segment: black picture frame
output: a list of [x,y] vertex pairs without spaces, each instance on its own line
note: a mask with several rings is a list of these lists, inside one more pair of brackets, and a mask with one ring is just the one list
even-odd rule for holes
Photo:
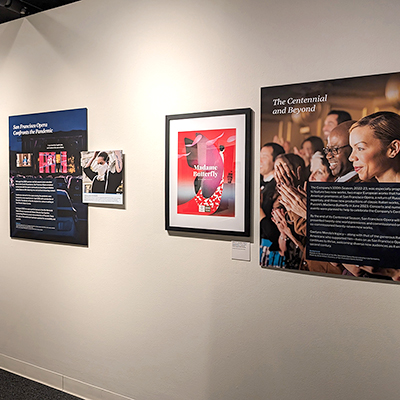
[[213,234],[250,237],[251,172],[252,109],[246,108],[193,113],[172,115],[166,115],[165,178],[165,229],[169,231]]

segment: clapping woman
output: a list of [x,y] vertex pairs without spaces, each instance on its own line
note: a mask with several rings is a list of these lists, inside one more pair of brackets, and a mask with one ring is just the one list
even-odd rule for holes
[[[306,233],[307,203],[307,195],[304,189],[300,186],[296,187],[286,185],[282,185],[279,187],[280,199],[280,203],[285,207],[294,223],[294,228],[296,233],[305,237]],[[320,152],[316,152],[311,159],[311,174],[308,181],[323,182],[330,182],[334,180],[334,178],[329,167],[329,164],[324,154]],[[344,268],[339,265],[321,261],[307,260],[304,251],[301,261],[300,269],[315,272],[335,274],[341,274]]]
[[[276,225],[280,231],[279,244],[281,254],[285,256],[285,268],[295,269],[299,269],[302,253],[304,249],[302,240],[304,237],[296,233],[294,228],[293,221],[287,211],[283,206],[279,204],[281,198],[280,195],[272,213],[272,220]],[[276,158],[274,166],[274,173],[279,193],[281,187],[295,187],[302,186],[305,181],[305,164],[303,159],[297,155],[289,153],[280,155]]]

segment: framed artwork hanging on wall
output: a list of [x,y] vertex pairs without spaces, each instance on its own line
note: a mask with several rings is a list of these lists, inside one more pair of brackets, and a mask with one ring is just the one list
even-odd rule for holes
[[251,108],[173,115],[166,116],[165,215],[165,229],[171,231],[221,234],[247,237],[250,236],[250,197],[251,155]]

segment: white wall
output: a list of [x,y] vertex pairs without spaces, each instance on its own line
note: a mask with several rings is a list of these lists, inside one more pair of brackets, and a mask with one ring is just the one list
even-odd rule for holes
[[[249,107],[255,111],[255,154],[259,148],[260,86],[396,71],[400,70],[400,54],[398,50],[400,4],[399,0],[302,0],[205,0],[201,1],[157,0],[86,0],[0,26],[0,161],[0,254],[0,365],[68,391],[98,399],[173,400],[278,400],[397,399],[400,391],[400,294],[398,285],[347,280],[259,269],[256,238],[252,246],[252,262],[230,261],[231,242],[210,238],[170,235],[164,230],[164,122],[166,114]],[[122,148],[126,155],[126,210],[91,206],[89,213],[89,248],[9,239],[8,149],[8,115],[87,107],[89,111],[89,149]],[[258,237],[258,185],[254,185],[254,233]],[[254,182],[258,182],[258,160],[255,156]]]

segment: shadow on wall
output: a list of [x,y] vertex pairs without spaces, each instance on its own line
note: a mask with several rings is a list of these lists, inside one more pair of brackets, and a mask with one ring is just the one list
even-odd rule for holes
[[[77,61],[81,60],[81,58],[87,51],[90,46],[89,42],[86,37],[79,35],[76,30],[73,30],[63,24],[59,21],[44,13],[40,13],[40,18],[35,18],[35,16],[26,19],[50,46],[54,52],[60,56],[66,64],[73,64]],[[75,47],[71,50],[70,42],[80,43],[80,46]],[[95,45],[95,43],[90,44]]]
[[3,31],[0,35],[0,54],[2,55],[0,58],[0,68],[7,62],[8,56],[18,35],[20,29],[23,23],[23,19],[9,23],[4,25],[5,27]]

